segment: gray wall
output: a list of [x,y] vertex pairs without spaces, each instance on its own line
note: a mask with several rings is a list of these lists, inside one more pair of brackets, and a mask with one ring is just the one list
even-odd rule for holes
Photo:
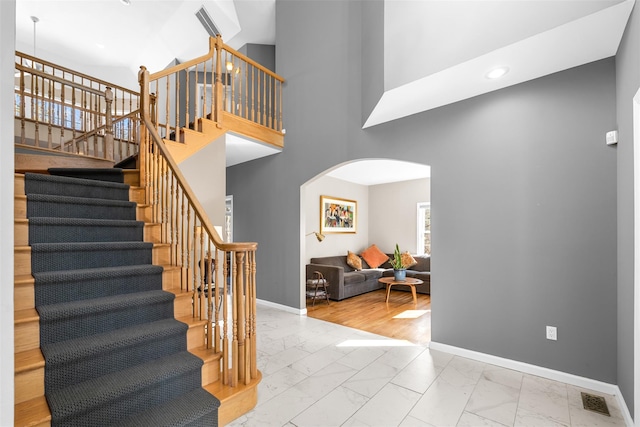
[[[258,298],[300,309],[300,186],[321,171],[342,162],[362,157],[407,160],[431,165],[432,241],[432,337],[435,341],[555,369],[611,383],[617,383],[616,250],[616,148],[604,145],[604,133],[616,127],[615,64],[612,58],[364,130],[361,129],[361,60],[362,34],[373,30],[362,27],[361,12],[370,2],[277,1],[276,71],[286,79],[284,115],[287,132],[284,153],[227,169],[228,194],[233,194],[236,240],[258,241]],[[558,326],[558,342],[545,340],[545,325]]]
[[617,177],[618,191],[617,195],[618,221],[618,262],[617,315],[618,327],[617,332],[618,344],[617,375],[619,387],[632,414],[634,413],[634,388],[633,384],[634,370],[634,259],[634,216],[633,177],[633,144],[632,99],[640,87],[640,13],[637,3],[631,16],[616,58],[617,104],[617,121],[619,133],[619,142],[617,148]]

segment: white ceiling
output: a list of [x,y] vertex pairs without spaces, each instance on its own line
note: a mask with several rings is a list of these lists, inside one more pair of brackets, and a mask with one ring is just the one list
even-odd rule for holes
[[[369,127],[615,55],[627,21],[636,0],[385,0],[384,44],[385,92],[363,127]],[[131,6],[125,6],[118,0],[16,0],[16,49],[32,55],[34,51],[34,25],[30,17],[37,16],[35,44],[36,55],[48,60],[132,89],[137,89],[137,74],[140,64],[153,71],[161,69],[174,60],[183,61],[204,54],[208,48],[208,36],[194,14],[202,5],[206,8],[228,45],[239,50],[245,43],[275,44],[275,0],[131,0]],[[227,139],[232,164],[272,154],[260,144],[253,144],[233,136]],[[375,170],[380,182],[384,171],[397,178],[401,174],[390,165],[371,165],[361,162],[346,166],[357,169],[350,174],[333,171],[338,177],[363,176],[361,168]],[[496,65],[507,65],[511,71],[500,80],[486,80],[485,73]],[[409,171],[404,163],[399,171]]]
[[328,176],[366,186],[425,178],[430,178],[430,166],[415,163],[384,159],[362,159],[362,160],[340,165],[328,173]]

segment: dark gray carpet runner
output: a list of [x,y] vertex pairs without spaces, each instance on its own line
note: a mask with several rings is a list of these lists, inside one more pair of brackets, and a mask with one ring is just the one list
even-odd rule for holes
[[40,318],[41,349],[45,358],[45,394],[51,410],[53,426],[96,426],[101,425],[152,426],[216,426],[219,401],[201,387],[201,360],[186,351],[186,325],[175,320],[173,314],[173,294],[162,290],[162,267],[152,265],[152,244],[143,242],[143,223],[136,220],[136,205],[128,200],[129,187],[123,183],[122,170],[51,169],[51,175],[24,174],[36,305]]

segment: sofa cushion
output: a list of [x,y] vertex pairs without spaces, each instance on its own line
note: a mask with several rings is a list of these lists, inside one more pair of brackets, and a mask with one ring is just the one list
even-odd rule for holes
[[371,268],[377,268],[388,260],[388,256],[381,251],[374,243],[368,248],[366,249],[360,254],[367,263]]
[[344,285],[346,285],[365,282],[367,280],[366,279],[365,275],[360,272],[345,272],[343,278],[344,281]]
[[347,256],[343,255],[338,256],[318,257],[309,259],[311,264],[329,265],[336,267],[343,267],[345,272],[353,271],[353,268],[348,265],[346,261]]
[[377,280],[381,277],[384,270],[382,269],[364,269],[358,272],[362,274],[365,276],[366,280]]
[[430,271],[430,255],[415,255],[414,258],[417,262],[411,269],[413,270],[420,271]]
[[417,262],[412,255],[408,252],[405,252],[401,254],[401,261],[404,268],[407,269],[417,264]]
[[346,259],[347,264],[357,271],[362,270],[363,266],[362,265],[362,261],[358,255],[350,251],[348,251],[347,260]]

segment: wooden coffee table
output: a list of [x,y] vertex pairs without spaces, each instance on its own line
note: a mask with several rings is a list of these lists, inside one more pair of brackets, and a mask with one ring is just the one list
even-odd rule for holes
[[419,279],[413,278],[407,278],[402,281],[396,281],[394,277],[383,277],[379,279],[379,282],[386,285],[386,298],[385,302],[388,302],[390,291],[392,286],[397,285],[403,285],[408,286],[411,288],[414,304],[417,304],[416,285],[419,285],[423,283],[423,281]]

